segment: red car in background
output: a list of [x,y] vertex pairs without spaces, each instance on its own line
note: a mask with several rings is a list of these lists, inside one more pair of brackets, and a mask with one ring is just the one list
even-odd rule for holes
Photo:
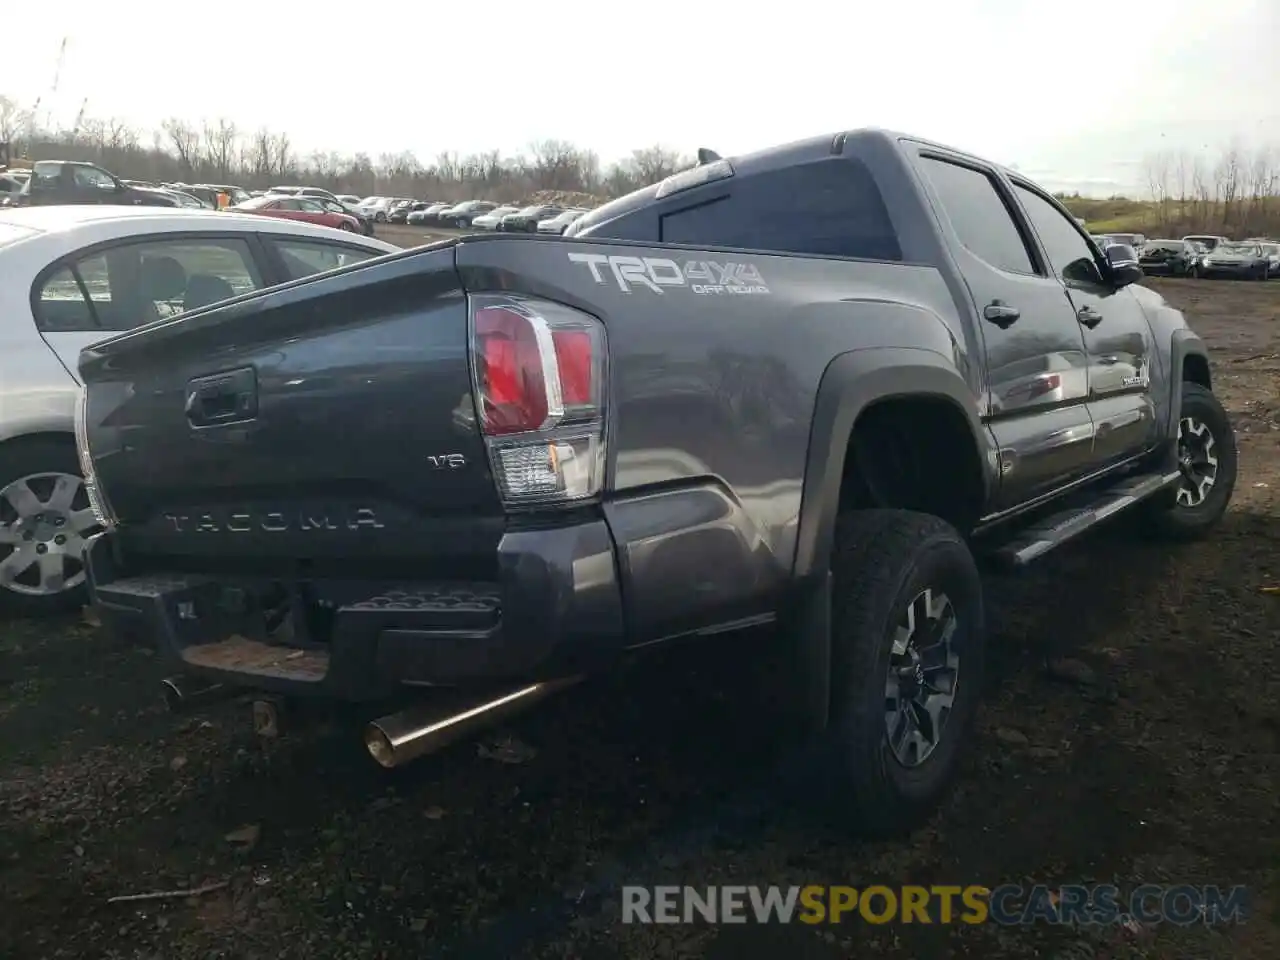
[[362,232],[359,220],[354,216],[336,211],[319,199],[299,196],[269,195],[249,200],[230,208],[235,211],[296,220],[356,233]]

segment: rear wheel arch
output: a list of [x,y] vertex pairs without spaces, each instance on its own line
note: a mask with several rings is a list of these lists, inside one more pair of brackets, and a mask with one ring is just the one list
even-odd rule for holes
[[867,442],[911,426],[910,440],[928,439],[943,446],[938,455],[958,464],[958,469],[932,472],[932,480],[954,481],[954,499],[942,512],[945,518],[963,531],[967,520],[976,520],[988,498],[992,469],[973,393],[958,371],[932,351],[910,348],[877,348],[840,354],[828,365],[820,384],[815,405],[802,494],[794,572],[797,579],[822,574],[828,569],[838,514],[852,506],[873,506],[918,509],[927,505],[897,496],[883,503],[885,472],[863,467],[857,450],[866,458]]

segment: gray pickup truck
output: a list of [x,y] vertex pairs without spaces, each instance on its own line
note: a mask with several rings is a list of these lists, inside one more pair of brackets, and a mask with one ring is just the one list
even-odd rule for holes
[[853,131],[725,160],[704,150],[699,166],[589,212],[562,237],[468,237],[390,255],[142,327],[87,348],[79,360],[86,391],[76,430],[87,487],[106,530],[87,551],[94,595],[111,625],[149,634],[175,665],[174,702],[220,689],[398,705],[365,729],[370,754],[395,766],[659,642],[772,624],[792,672],[778,675],[829,794],[865,832],[896,831],[919,821],[945,790],[982,688],[985,622],[979,561],[1020,567],[1121,511],[1155,535],[1202,536],[1224,515],[1237,474],[1232,426],[1212,391],[1206,349],[1178,311],[1144,286],[1132,250],[1114,245],[1104,255],[1053,197],[1015,173],[936,144],[884,131]]

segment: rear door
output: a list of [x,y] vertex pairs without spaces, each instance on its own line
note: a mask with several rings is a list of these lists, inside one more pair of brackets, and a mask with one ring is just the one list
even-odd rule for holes
[[987,388],[983,412],[998,447],[1001,480],[995,509],[1016,507],[1087,473],[1092,461],[1093,423],[1087,406],[1088,384],[1084,339],[1065,289],[1040,258],[1004,182],[994,171],[965,158],[930,149],[919,152],[917,162],[930,192],[940,226],[960,266],[983,322]]
[[57,260],[37,276],[31,293],[35,319],[42,336],[72,374],[76,375],[79,352],[86,346],[133,327],[268,285],[256,238],[222,234],[185,233],[120,240],[98,245]]
[[1106,279],[1109,271],[1072,218],[1040,190],[1029,183],[1014,180],[1014,192],[1036,231],[1050,268],[1065,287],[1073,306],[1088,358],[1089,407],[1095,430],[1093,465],[1100,468],[1148,451],[1159,441],[1161,429],[1157,421],[1150,366],[1155,353],[1154,338],[1146,316],[1132,288],[1117,288]]

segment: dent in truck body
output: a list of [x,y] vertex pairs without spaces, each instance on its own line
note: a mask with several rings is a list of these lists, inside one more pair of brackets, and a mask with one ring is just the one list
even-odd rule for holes
[[[687,286],[624,289],[603,269],[604,283],[567,255],[587,248],[596,255],[686,259],[683,248],[611,241],[496,239],[457,247],[459,269],[467,289],[513,289],[565,303],[599,316],[608,330],[611,358],[605,512],[617,540],[633,641],[641,643],[767,613],[794,572],[815,405],[831,358],[850,351],[910,347],[937,357],[926,362],[948,372],[947,391],[976,419],[976,402],[964,376],[974,365],[963,340],[954,333],[958,322],[950,291],[936,268],[907,264],[725,252],[717,259],[748,263],[756,269],[769,293],[727,297],[697,294]],[[614,322],[622,310],[641,314],[643,322]],[[677,577],[670,558],[685,555]],[[701,247],[687,258],[716,256]],[[898,354],[874,354],[886,362]]]

